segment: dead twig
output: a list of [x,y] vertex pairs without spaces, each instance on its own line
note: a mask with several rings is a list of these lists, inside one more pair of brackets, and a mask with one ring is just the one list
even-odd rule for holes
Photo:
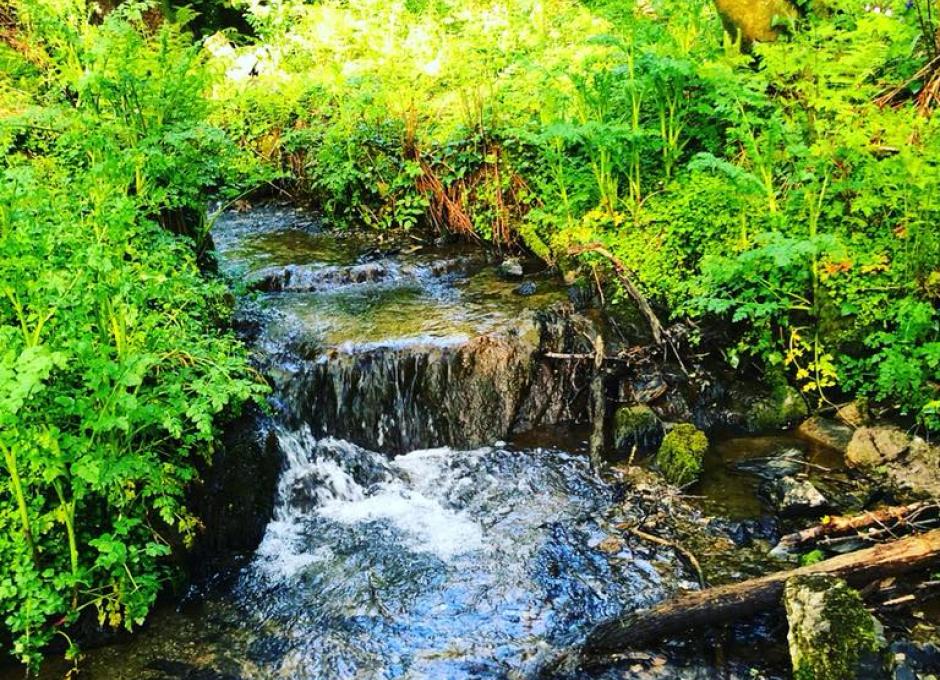
[[630,527],[625,530],[643,540],[671,548],[683,556],[696,575],[699,583],[700,587],[705,588],[706,584],[701,566],[694,554],[676,542],[670,541],[648,533],[634,527]]

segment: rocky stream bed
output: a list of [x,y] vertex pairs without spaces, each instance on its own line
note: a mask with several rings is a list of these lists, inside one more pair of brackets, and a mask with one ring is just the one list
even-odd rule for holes
[[[576,646],[598,621],[656,603],[681,590],[699,588],[698,575],[679,549],[637,537],[630,529],[648,527],[697,555],[708,583],[724,583],[781,567],[767,553],[783,531],[804,516],[863,507],[875,492],[842,466],[841,455],[804,434],[777,429],[773,434],[747,434],[749,418],[766,427],[763,392],[742,393],[692,365],[680,381],[669,366],[640,370],[608,390],[611,404],[644,404],[655,419],[652,435],[675,419],[693,420],[713,433],[703,479],[682,495],[617,448],[619,435],[609,432],[603,470],[592,466],[587,452],[591,362],[551,358],[588,352],[597,333],[612,333],[579,295],[525,261],[521,271],[504,271],[477,249],[400,237],[377,247],[354,234],[323,233],[316,219],[290,206],[273,205],[224,215],[213,230],[221,271],[241,283],[239,325],[273,387],[270,414],[251,413],[232,426],[215,466],[193,498],[208,527],[193,559],[194,586],[166,600],[143,629],[87,653],[81,677],[121,680],[225,680],[265,678],[535,678],[552,666],[554,677],[615,678],[784,678],[790,675],[782,610],[705,635],[668,641],[599,669],[558,669],[550,663]],[[927,603],[917,611],[927,639],[933,616]],[[60,676],[64,667],[52,663],[43,674]]]

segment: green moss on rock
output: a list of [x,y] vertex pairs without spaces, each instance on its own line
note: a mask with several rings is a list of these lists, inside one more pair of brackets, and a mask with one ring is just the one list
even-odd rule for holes
[[679,424],[666,434],[656,457],[656,464],[667,480],[676,485],[683,486],[691,483],[698,479],[702,471],[704,455],[708,447],[708,441],[705,434],[690,424]]
[[861,677],[871,677],[864,667],[873,661],[877,666],[877,654],[884,646],[880,625],[866,609],[858,593],[840,579],[826,575],[808,575],[789,578],[785,588],[784,600],[789,624],[788,642],[795,680],[850,680]]
[[774,41],[778,36],[777,24],[781,21],[795,18],[798,14],[794,5],[787,0],[715,0],[715,4],[726,30],[735,37],[740,36],[743,43]]
[[796,389],[788,385],[780,385],[766,398],[759,399],[752,403],[747,413],[747,429],[756,432],[784,428],[804,419],[808,413],[805,401]]
[[624,406],[617,409],[614,415],[613,431],[615,444],[618,450],[630,452],[634,447],[641,451],[654,449],[661,442],[663,435],[663,427],[661,421],[649,406],[643,405],[635,405],[633,406]]

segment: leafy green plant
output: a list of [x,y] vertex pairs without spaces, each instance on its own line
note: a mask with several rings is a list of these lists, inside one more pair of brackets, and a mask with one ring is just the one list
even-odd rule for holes
[[[186,507],[187,486],[196,479],[198,461],[210,459],[220,422],[265,391],[249,367],[246,351],[225,326],[230,312],[224,283],[207,279],[197,266],[205,195],[227,176],[234,184],[244,176],[229,159],[237,155],[219,130],[206,124],[207,105],[202,93],[210,80],[199,55],[179,26],[167,24],[152,32],[134,16],[134,5],[96,25],[70,23],[70,15],[29,14],[42,30],[31,37],[60,68],[47,71],[46,106],[55,112],[56,127],[32,137],[46,110],[33,107],[3,121],[13,130],[0,171],[0,447],[4,459],[0,482],[0,556],[6,567],[0,578],[0,616],[14,640],[13,654],[35,666],[52,637],[63,636],[73,657],[78,651],[69,636],[69,625],[94,612],[100,625],[139,626],[173,570],[168,557],[174,548],[191,543],[201,523]],[[179,210],[201,217],[177,230]]]

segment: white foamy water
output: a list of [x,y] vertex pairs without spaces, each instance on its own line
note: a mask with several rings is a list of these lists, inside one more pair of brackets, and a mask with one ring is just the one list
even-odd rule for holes
[[407,488],[398,481],[381,488],[375,493],[359,501],[352,502],[339,500],[327,503],[319,510],[322,516],[347,524],[378,520],[385,520],[405,535],[405,546],[415,551],[432,553],[444,560],[450,560],[458,555],[482,549],[483,545],[482,528],[463,514],[446,509],[438,501]]
[[[280,478],[275,514],[256,553],[256,565],[271,578],[283,578],[297,575],[312,564],[329,557],[321,548],[306,550],[307,521],[324,519],[346,525],[382,521],[395,530],[403,548],[415,552],[430,553],[447,562],[460,555],[484,549],[483,528],[465,513],[446,507],[436,492],[443,493],[452,483],[446,461],[458,453],[446,448],[416,451],[389,462],[383,455],[365,450],[346,441],[333,438],[318,440],[306,428],[299,431],[279,433],[279,441],[285,454],[286,468]],[[349,469],[355,469],[363,484],[355,480]],[[466,457],[477,452],[459,452]]]

